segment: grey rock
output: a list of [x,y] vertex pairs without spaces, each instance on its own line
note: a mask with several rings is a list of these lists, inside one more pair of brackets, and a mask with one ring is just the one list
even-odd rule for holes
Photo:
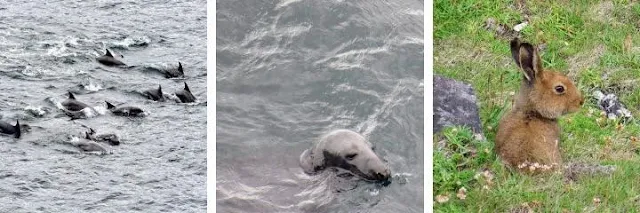
[[479,116],[479,110],[475,93],[471,85],[460,82],[440,76],[434,75],[434,115],[433,119],[434,123],[434,134],[440,131],[447,126],[468,126],[475,134],[479,134],[484,139],[481,122]]
[[609,94],[605,94],[597,89],[593,94],[598,101],[598,105],[600,109],[604,111],[609,119],[621,118],[624,120],[628,120],[633,118],[631,112],[627,109],[625,107],[618,99],[616,95],[611,93]]

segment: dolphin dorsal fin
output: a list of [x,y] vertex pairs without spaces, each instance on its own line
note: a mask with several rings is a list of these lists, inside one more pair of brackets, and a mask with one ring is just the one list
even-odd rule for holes
[[159,84],[158,91],[161,95],[162,93],[161,84],[160,86]]
[[107,109],[111,109],[116,107],[107,101],[105,101],[107,105]]
[[105,56],[112,57],[113,57],[113,56],[109,50],[107,48],[106,51]]
[[20,138],[21,134],[21,130],[19,122],[19,120],[16,120],[15,131],[15,138]]
[[178,71],[182,73],[183,75],[184,73],[183,68],[181,62],[179,62],[179,64]]
[[85,132],[85,139],[90,139],[90,134],[87,132]]
[[70,92],[68,92],[69,97],[67,98],[74,100],[76,100],[75,96]]
[[185,85],[184,89],[189,92],[190,92],[190,90],[186,82],[184,82],[184,87]]

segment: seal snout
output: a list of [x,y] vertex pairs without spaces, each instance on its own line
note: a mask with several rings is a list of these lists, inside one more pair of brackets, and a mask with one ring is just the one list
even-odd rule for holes
[[390,169],[386,168],[385,169],[381,171],[371,170],[370,173],[372,175],[373,179],[378,180],[382,180],[382,181],[390,179],[391,175]]
[[373,173],[373,178],[377,180],[385,180],[389,179],[389,175],[384,173],[376,172],[377,173]]
[[378,158],[374,158],[369,161],[370,168],[369,171],[369,176],[374,180],[382,180],[382,181],[390,179],[391,175],[391,173],[389,167]]

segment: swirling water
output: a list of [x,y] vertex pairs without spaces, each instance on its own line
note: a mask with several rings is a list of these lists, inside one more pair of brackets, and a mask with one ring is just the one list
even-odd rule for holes
[[[0,7],[0,119],[14,125],[16,118],[31,128],[18,139],[0,134],[0,212],[204,212],[206,206],[206,1],[115,0],[97,1],[65,0],[5,0]],[[83,126],[91,127],[99,133],[116,133],[121,139],[121,146],[108,146],[109,154],[95,154],[82,152],[67,143],[75,136],[79,136],[88,130]],[[68,90],[74,93],[77,99],[95,107],[101,113],[87,119],[70,120],[55,106],[67,97]],[[169,95],[183,88],[183,82],[187,82],[191,90],[198,99],[196,103],[184,104],[173,101],[155,102],[140,96],[139,92],[162,85],[163,92]],[[105,100],[115,103],[137,106],[148,112],[145,118],[115,117],[104,109]],[[122,55],[128,68],[107,67],[97,63],[94,58],[103,54],[106,47]],[[177,66],[178,61],[182,61],[186,77],[169,79],[155,72],[166,67]]]
[[[423,212],[423,147],[423,106],[423,67],[423,2],[410,0],[390,1],[292,0],[270,1],[241,1],[217,0],[216,23],[216,99],[216,144],[216,207],[219,212]],[[306,175],[298,165],[299,156],[321,134],[337,128],[347,128],[364,134],[375,145],[377,154],[387,160],[394,174],[393,182],[387,186],[337,176],[330,171],[312,176]]]

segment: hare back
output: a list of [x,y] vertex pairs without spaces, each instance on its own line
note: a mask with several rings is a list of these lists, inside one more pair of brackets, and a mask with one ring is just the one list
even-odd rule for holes
[[517,111],[512,111],[501,120],[496,137],[496,150],[503,161],[510,166],[516,167],[524,163],[536,163],[546,165],[561,164],[561,158],[558,144],[560,131],[557,121],[554,119],[548,119],[538,115],[533,115]]

